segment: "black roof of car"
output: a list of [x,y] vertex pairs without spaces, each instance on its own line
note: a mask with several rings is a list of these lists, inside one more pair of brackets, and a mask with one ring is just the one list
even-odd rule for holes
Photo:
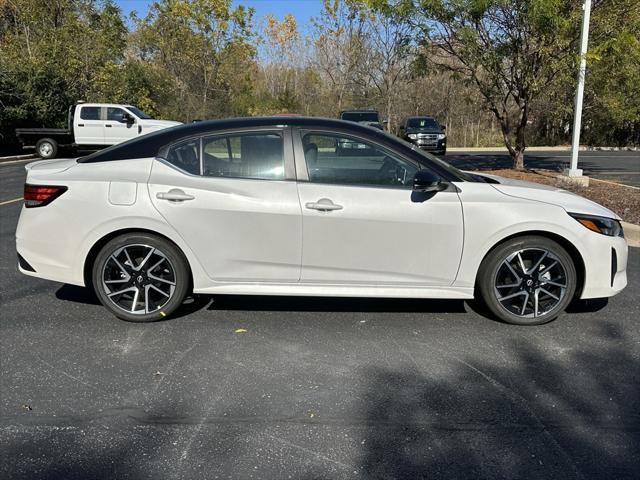
[[375,137],[383,143],[389,143],[389,139],[380,130],[356,123],[337,119],[314,117],[294,117],[272,116],[270,117],[244,117],[202,121],[177,126],[157,131],[120,143],[78,159],[78,163],[88,163],[150,157],[156,156],[161,148],[182,139],[220,131],[254,127],[283,126],[295,126],[315,128],[334,128],[348,130],[354,133],[360,133]]

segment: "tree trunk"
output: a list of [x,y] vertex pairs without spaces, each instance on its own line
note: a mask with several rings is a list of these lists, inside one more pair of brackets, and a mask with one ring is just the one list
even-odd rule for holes
[[514,168],[517,170],[523,170],[524,168],[524,150],[516,149],[515,153],[515,157],[513,154],[512,157],[514,161]]

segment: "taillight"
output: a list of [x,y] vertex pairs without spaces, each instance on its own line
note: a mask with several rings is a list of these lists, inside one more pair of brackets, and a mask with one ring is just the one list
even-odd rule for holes
[[24,199],[26,208],[31,208],[44,206],[50,203],[65,192],[68,188],[65,186],[37,185],[24,184]]

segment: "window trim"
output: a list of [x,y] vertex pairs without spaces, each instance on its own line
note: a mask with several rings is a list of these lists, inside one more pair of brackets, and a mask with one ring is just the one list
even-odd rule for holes
[[[106,114],[106,110],[104,110],[103,107],[94,105],[81,105],[80,110],[79,119],[85,121],[101,121],[105,120],[103,118]],[[89,119],[85,118],[82,117],[84,109],[88,109],[89,108],[96,108],[98,111],[98,117],[97,119],[93,118]]]
[[382,188],[387,189],[410,190],[411,186],[378,185],[372,184],[332,183],[310,181],[302,140],[303,134],[327,134],[333,136],[343,136],[370,144],[379,149],[387,152],[413,166],[419,170],[427,170],[432,171],[428,167],[415,160],[385,146],[367,136],[355,134],[350,131],[330,128],[306,128],[296,127],[293,134],[294,142],[294,149],[296,164],[296,170],[298,174],[297,181],[316,184],[362,188]]
[[[155,157],[157,159],[162,160],[169,165],[173,165],[167,158],[169,150],[176,145],[196,138],[200,144],[200,174],[196,175],[192,174],[174,166],[178,171],[183,172],[189,175],[207,179],[251,180],[252,181],[296,181],[296,169],[294,163],[294,156],[292,144],[292,138],[291,127],[286,125],[267,125],[263,126],[227,129],[223,130],[216,130],[183,137],[161,147]],[[277,133],[282,137],[284,169],[284,178],[278,179],[239,177],[224,176],[224,177],[204,176],[204,160],[203,151],[205,138],[220,136],[225,137],[249,134],[253,133]]]

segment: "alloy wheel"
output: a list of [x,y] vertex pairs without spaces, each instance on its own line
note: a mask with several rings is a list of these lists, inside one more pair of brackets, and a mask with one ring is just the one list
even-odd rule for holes
[[47,142],[43,142],[39,147],[38,152],[41,157],[47,157],[52,154],[53,148],[51,144]]
[[166,255],[159,249],[145,244],[132,244],[118,248],[107,258],[102,270],[102,286],[107,297],[116,307],[130,314],[143,315],[158,311],[170,301],[176,288],[176,274],[174,266]]
[[526,248],[512,253],[505,258],[499,266],[496,272],[494,282],[494,292],[500,306],[512,314],[525,318],[536,318],[544,316],[555,309],[562,301],[566,295],[568,282],[566,269],[559,257],[552,252],[542,248]]

